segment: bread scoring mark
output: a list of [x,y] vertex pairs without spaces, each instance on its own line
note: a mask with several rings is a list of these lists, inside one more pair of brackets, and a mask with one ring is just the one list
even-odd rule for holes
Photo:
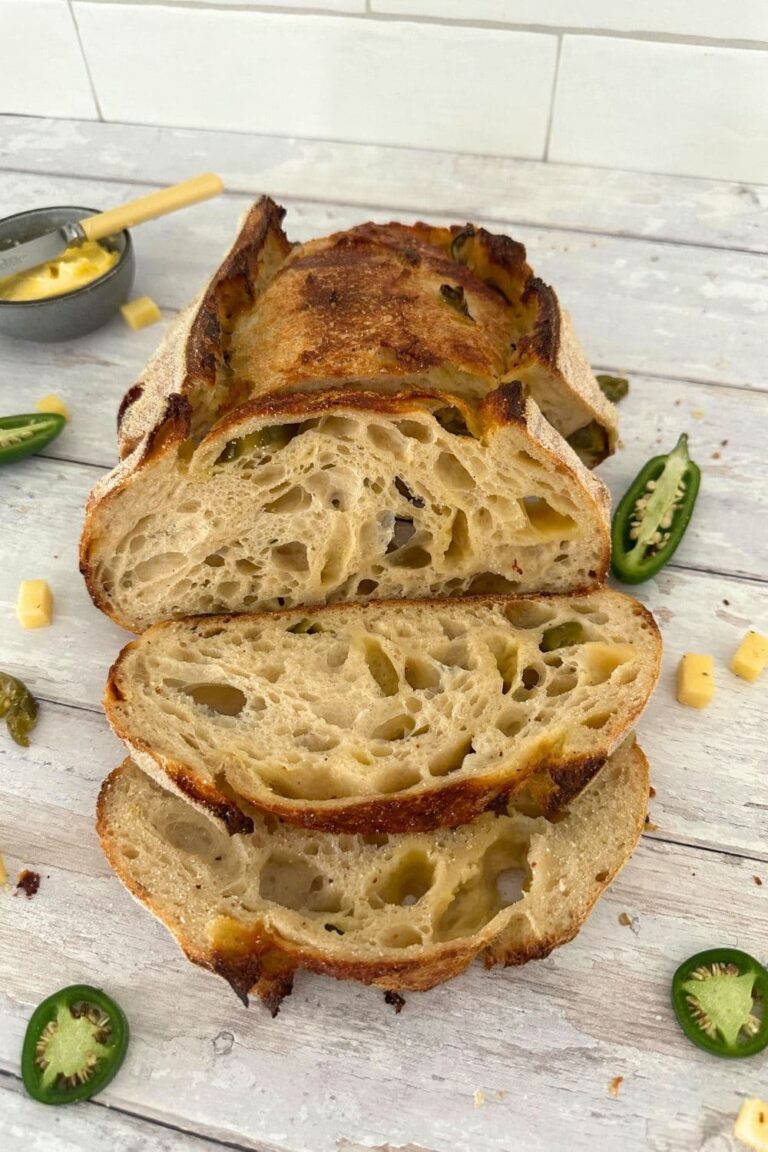
[[117,422],[117,426],[118,432],[128,409],[143,395],[144,390],[144,386],[143,382],[139,381],[129,388],[123,397],[118,409]]

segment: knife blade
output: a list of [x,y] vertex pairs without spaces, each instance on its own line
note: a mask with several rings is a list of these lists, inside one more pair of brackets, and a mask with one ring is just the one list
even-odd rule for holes
[[67,223],[59,228],[34,239],[0,251],[0,279],[31,269],[57,257],[70,245],[84,242],[87,235],[79,223]]

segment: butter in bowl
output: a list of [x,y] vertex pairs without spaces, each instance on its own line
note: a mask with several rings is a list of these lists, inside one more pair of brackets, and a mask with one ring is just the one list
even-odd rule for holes
[[50,207],[23,212],[0,220],[0,334],[20,339],[45,342],[66,340],[87,334],[107,322],[128,300],[135,275],[135,254],[128,228],[219,194],[224,189],[219,177],[208,172],[105,212],[79,207]]

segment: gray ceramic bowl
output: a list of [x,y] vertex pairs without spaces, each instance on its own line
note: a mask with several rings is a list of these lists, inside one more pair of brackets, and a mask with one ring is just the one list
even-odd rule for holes
[[[0,300],[0,333],[19,339],[43,342],[61,341],[84,335],[106,323],[130,296],[135,272],[135,258],[132,241],[128,230],[101,243],[120,252],[119,261],[102,276],[72,292],[36,301],[14,302]],[[96,209],[77,207],[49,207],[20,213],[0,220],[0,250],[10,247],[13,243],[31,240],[66,223],[74,222],[96,213]]]

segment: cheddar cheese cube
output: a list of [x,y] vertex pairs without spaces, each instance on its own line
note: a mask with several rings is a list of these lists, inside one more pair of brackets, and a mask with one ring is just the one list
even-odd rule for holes
[[59,397],[54,394],[49,394],[37,401],[35,407],[38,412],[57,414],[63,416],[65,420],[70,420],[70,414],[65,404]]
[[677,699],[681,704],[700,709],[706,707],[711,701],[715,688],[713,658],[709,655],[686,653],[682,657],[678,667],[677,690]]
[[768,1104],[756,1098],[747,1098],[743,1102],[734,1127],[734,1137],[753,1152],[768,1152]]
[[130,327],[135,330],[141,329],[157,322],[162,318],[158,305],[150,298],[145,296],[131,301],[121,307],[121,313]]
[[19,588],[17,604],[17,613],[20,624],[27,629],[46,627],[51,624],[53,613],[53,596],[49,586],[45,580],[30,580],[22,582]]
[[737,676],[749,681],[755,681],[768,663],[768,637],[750,629],[745,635],[739,647],[732,658],[731,669]]

